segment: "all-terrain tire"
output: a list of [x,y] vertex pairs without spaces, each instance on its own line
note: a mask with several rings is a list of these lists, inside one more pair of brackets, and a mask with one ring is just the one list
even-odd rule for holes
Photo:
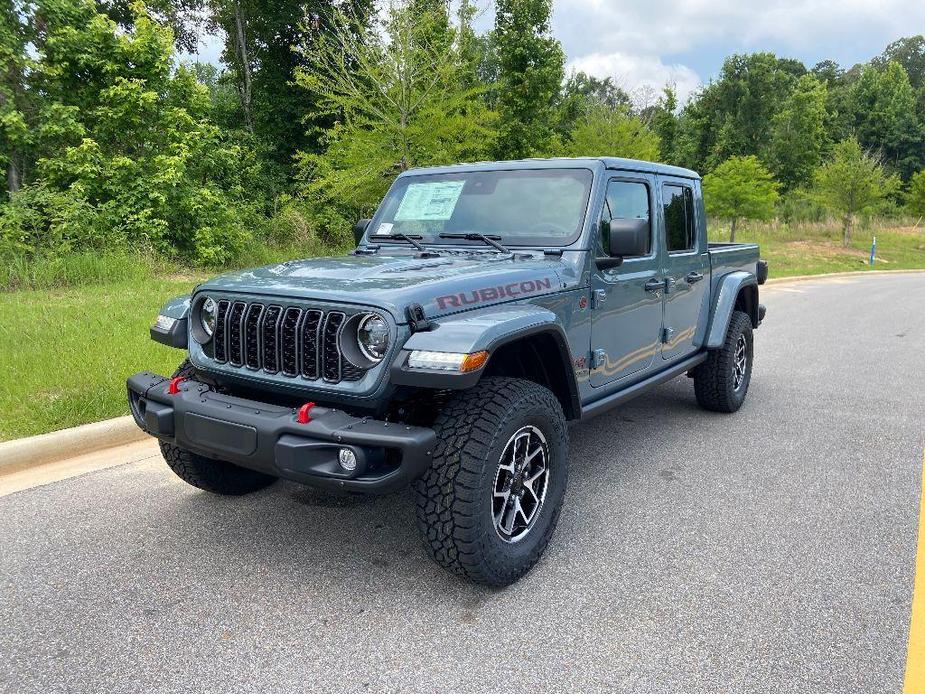
[[[713,411],[730,413],[738,410],[744,402],[750,382],[753,360],[753,331],[750,317],[742,311],[733,311],[724,343],[720,349],[708,351],[708,359],[694,369],[694,385],[696,398],[701,407]],[[737,351],[744,344],[745,350],[745,368],[737,383],[736,366]]]
[[[260,490],[276,481],[276,477],[237,466],[229,462],[207,458],[172,444],[159,441],[162,456],[174,473],[190,485],[215,494],[237,496]],[[191,378],[197,375],[189,360],[185,360],[174,373],[174,377],[180,376]]]
[[[524,575],[539,560],[555,529],[567,483],[568,435],[566,422],[560,403],[548,389],[530,381],[510,378],[485,378],[474,388],[455,395],[441,410],[434,425],[438,437],[432,465],[416,484],[417,520],[425,545],[438,564],[477,583],[495,586],[509,585]],[[506,541],[495,525],[494,497],[502,454],[511,450],[508,446],[514,436],[525,429],[542,432],[548,457],[544,499],[538,506],[533,520],[519,539]]]

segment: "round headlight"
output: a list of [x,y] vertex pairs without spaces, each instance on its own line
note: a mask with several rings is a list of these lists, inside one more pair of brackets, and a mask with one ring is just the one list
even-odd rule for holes
[[203,301],[200,310],[200,322],[205,333],[210,337],[212,336],[214,331],[217,317],[217,304],[210,296]]
[[389,343],[389,327],[385,320],[377,314],[368,314],[359,323],[357,329],[357,341],[361,351],[366,358],[374,362],[378,362],[385,356]]

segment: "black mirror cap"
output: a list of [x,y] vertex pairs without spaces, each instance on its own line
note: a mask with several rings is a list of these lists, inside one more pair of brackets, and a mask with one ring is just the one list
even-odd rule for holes
[[759,285],[763,285],[766,281],[768,277],[768,262],[764,260],[758,260],[756,268],[756,273],[757,281]]
[[372,219],[365,218],[359,220],[354,226],[353,230],[355,242],[358,246],[362,239]]
[[619,256],[608,256],[606,257],[600,257],[596,258],[596,263],[599,269],[603,270],[607,270],[621,266],[623,262],[623,257]]
[[614,219],[609,222],[609,243],[608,254],[613,257],[624,257],[643,256],[649,254],[650,223],[648,219]]

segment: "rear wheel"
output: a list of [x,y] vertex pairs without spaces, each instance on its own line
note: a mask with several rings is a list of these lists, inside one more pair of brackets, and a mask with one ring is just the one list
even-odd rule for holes
[[[262,489],[276,481],[276,477],[237,466],[229,462],[207,458],[175,445],[161,441],[160,447],[163,458],[176,475],[191,485],[212,493],[222,495],[242,495]],[[174,373],[174,377],[192,378],[196,376],[195,368],[186,359]]]
[[418,523],[426,546],[438,564],[477,583],[504,587],[520,578],[538,561],[554,530],[563,500],[567,479],[567,427],[560,403],[548,389],[529,381],[509,378],[487,378],[471,390],[456,395],[445,406],[434,424],[438,439],[432,466],[416,485]]
[[745,312],[735,311],[731,317],[724,344],[721,349],[709,351],[706,361],[699,365],[693,372],[695,392],[699,405],[709,410],[728,413],[737,411],[744,402],[750,382],[753,362],[753,331],[750,317]]

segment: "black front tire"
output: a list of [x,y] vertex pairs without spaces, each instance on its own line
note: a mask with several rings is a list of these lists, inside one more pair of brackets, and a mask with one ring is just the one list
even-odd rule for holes
[[[190,485],[214,494],[236,496],[253,492],[264,488],[276,481],[276,477],[237,466],[229,462],[207,458],[172,444],[160,441],[160,448],[163,458],[174,473]],[[185,360],[174,373],[174,377],[181,376],[191,379],[197,375],[189,360]]]
[[[710,351],[706,360],[693,371],[696,398],[701,407],[713,411],[729,413],[737,411],[745,401],[750,381],[754,356],[753,343],[753,331],[750,317],[742,311],[733,311],[724,343],[720,349]],[[744,369],[741,360],[741,351],[744,347]]]
[[[436,420],[437,443],[432,466],[416,484],[417,520],[425,545],[437,563],[452,572],[484,585],[505,586],[515,582],[534,566],[547,546],[557,523],[567,483],[568,437],[566,422],[560,403],[549,389],[529,381],[509,378],[486,378],[473,389],[457,394],[445,405]],[[503,530],[496,528],[496,493],[503,454],[510,452],[511,438],[525,429],[540,432],[548,459],[544,493],[530,522],[519,537],[504,539]],[[517,443],[512,451],[516,457]]]

